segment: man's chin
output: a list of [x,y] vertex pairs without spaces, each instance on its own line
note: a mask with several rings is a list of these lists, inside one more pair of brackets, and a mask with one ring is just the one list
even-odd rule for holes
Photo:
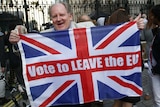
[[63,27],[57,27],[56,31],[57,30],[66,30],[68,28],[61,26]]

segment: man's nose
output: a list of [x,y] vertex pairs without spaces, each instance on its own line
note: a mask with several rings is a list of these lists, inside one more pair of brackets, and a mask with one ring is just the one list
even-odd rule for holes
[[57,16],[57,21],[61,20],[61,17],[59,16]]

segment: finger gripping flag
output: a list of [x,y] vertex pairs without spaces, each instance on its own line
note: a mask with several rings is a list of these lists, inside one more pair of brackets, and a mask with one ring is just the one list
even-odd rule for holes
[[139,31],[137,27],[136,22],[128,22],[122,24],[99,27],[85,28],[81,28],[69,30],[49,32],[47,33],[32,33],[28,34],[20,35],[21,39],[18,44],[21,54],[23,65],[23,76],[24,78],[28,96],[32,106],[35,107],[42,107],[60,105],[81,104],[100,100],[121,98],[127,96],[142,96],[141,71],[141,57],[140,44]]

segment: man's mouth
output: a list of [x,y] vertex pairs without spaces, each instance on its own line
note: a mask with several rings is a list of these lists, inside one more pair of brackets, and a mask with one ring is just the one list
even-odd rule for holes
[[57,24],[58,26],[63,25],[63,23],[59,23]]

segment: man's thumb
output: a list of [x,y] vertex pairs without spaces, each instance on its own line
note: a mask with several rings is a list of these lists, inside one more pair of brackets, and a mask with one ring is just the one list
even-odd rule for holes
[[139,14],[134,20],[134,21],[138,21],[141,17],[141,14]]

